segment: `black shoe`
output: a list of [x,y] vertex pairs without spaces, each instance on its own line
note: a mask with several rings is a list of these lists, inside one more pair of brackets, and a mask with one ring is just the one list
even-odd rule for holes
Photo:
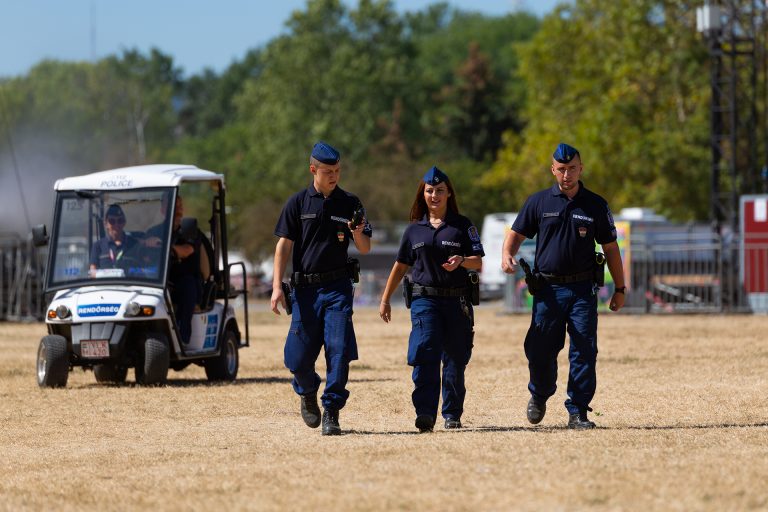
[[435,422],[435,417],[428,415],[418,415],[415,421],[415,425],[421,433],[434,431],[433,430]]
[[568,429],[591,429],[596,428],[596,424],[592,421],[588,420],[586,411],[573,414],[569,415]]
[[309,394],[301,395],[301,415],[306,425],[312,428],[317,428],[321,422],[321,413],[318,405],[316,393],[311,393]]
[[339,413],[337,410],[325,409],[322,415],[322,435],[341,435],[341,430],[338,419]]
[[450,418],[446,418],[444,428],[447,429],[458,429],[462,428],[462,425],[459,419]]
[[536,424],[540,423],[543,419],[545,415],[546,411],[546,402],[538,400],[532,396],[528,403],[527,410],[527,417],[528,421],[532,424]]

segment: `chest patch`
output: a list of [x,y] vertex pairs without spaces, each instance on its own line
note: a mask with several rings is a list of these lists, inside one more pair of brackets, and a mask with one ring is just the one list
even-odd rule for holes
[[459,242],[443,241],[442,240],[442,245],[444,245],[454,247],[461,247],[461,245]]
[[559,212],[544,212],[543,215],[544,218],[555,217],[559,217]]
[[586,227],[579,227],[578,230],[580,237],[585,238],[587,234],[587,230],[588,231]]
[[317,214],[315,213],[303,213],[305,214],[301,214],[300,218],[303,220],[306,219],[313,219],[317,217]]
[[420,242],[413,245],[412,244],[412,249],[417,249],[424,246],[425,244],[424,242]]

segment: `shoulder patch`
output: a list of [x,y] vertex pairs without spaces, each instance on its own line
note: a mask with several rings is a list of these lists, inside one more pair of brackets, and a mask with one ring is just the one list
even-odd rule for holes
[[468,234],[471,241],[475,242],[479,242],[480,240],[480,236],[477,229],[474,225],[471,225],[468,230]]
[[607,219],[610,226],[614,226],[614,220],[612,216],[612,214],[609,208],[607,208]]
[[304,219],[313,219],[317,217],[317,214],[315,213],[304,213],[306,214],[301,214],[300,218],[303,220]]

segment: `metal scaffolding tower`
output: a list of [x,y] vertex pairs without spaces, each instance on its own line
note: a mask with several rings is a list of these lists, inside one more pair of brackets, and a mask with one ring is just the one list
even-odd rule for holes
[[766,0],[710,0],[697,10],[697,28],[707,40],[711,62],[711,152],[712,156],[710,216],[714,230],[720,232],[723,225],[729,226],[734,232],[738,231],[739,197],[744,194],[760,192],[765,186],[765,180],[761,178],[761,169],[767,166],[758,162],[758,154],[762,155],[763,163],[768,149],[768,139],[765,140],[766,149],[759,152],[758,130],[765,136],[765,93],[759,102],[763,104],[763,115],[758,116],[759,74],[764,74],[761,81],[764,90],[766,67]]

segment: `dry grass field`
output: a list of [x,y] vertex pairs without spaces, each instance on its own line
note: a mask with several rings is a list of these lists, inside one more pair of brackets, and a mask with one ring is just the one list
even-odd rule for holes
[[0,324],[0,505],[1,510],[484,510],[768,510],[768,318],[761,316],[633,316],[601,314],[597,390],[592,417],[601,428],[583,433],[565,429],[566,350],[561,353],[559,388],[541,425],[530,427],[525,418],[527,369],[521,343],[529,320],[527,316],[500,316],[492,305],[478,309],[474,355],[467,372],[468,395],[462,431],[444,431],[440,422],[434,434],[416,434],[411,398],[410,368],[404,364],[409,320],[405,309],[395,309],[393,324],[385,325],[372,309],[359,309],[354,316],[361,359],[353,364],[350,375],[351,398],[340,419],[346,435],[328,438],[303,425],[282,359],[282,345],[289,320],[261,310],[252,316],[251,347],[242,351],[239,380],[233,385],[209,385],[198,366],[170,375],[168,386],[157,388],[97,386],[92,372],[74,371],[65,390],[38,390],[34,373],[37,344],[44,325]]

